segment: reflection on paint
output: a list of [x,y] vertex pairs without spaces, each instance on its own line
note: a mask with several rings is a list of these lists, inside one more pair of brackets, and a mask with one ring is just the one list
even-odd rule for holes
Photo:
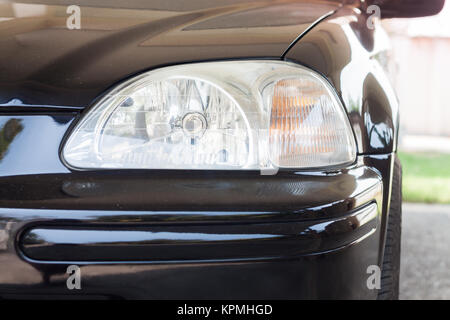
[[15,137],[23,130],[23,126],[20,119],[16,119],[12,118],[14,119],[9,119],[2,127],[0,130],[0,161],[2,160],[7,151],[9,146]]

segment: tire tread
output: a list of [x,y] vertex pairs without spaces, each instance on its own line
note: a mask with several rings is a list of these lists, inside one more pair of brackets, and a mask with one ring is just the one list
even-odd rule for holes
[[401,247],[401,239],[402,201],[402,169],[401,164],[397,156],[395,156],[391,198],[384,255],[382,268],[381,283],[381,288],[378,293],[378,300],[397,300],[399,296],[400,257]]

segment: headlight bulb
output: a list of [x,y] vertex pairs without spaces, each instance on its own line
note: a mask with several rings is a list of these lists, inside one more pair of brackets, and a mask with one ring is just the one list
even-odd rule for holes
[[204,115],[198,112],[190,112],[192,113],[188,113],[183,117],[182,122],[182,127],[184,132],[188,137],[195,138],[200,137],[203,135],[207,128],[207,121]]

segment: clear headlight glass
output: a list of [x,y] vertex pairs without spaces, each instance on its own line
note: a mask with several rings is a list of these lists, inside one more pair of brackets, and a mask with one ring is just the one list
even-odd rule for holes
[[308,69],[293,63],[263,60],[259,61],[232,61],[189,64],[162,68],[142,74],[120,85],[89,110],[76,126],[64,145],[63,158],[70,167],[77,169],[122,168],[161,169],[260,170],[274,168],[316,168],[351,164],[356,158],[356,145],[350,125],[344,109],[331,87],[322,77]]

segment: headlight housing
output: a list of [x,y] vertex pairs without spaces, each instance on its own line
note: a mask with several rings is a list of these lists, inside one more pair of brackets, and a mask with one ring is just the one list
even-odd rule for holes
[[168,169],[261,170],[273,168],[315,168],[345,165],[354,162],[356,155],[356,147],[354,137],[344,109],[329,83],[318,74],[297,64],[280,61],[230,61],[197,63],[167,67],[144,73],[125,82],[113,90],[87,112],[76,126],[64,145],[62,155],[66,163],[74,169],[126,168],[131,169]]

